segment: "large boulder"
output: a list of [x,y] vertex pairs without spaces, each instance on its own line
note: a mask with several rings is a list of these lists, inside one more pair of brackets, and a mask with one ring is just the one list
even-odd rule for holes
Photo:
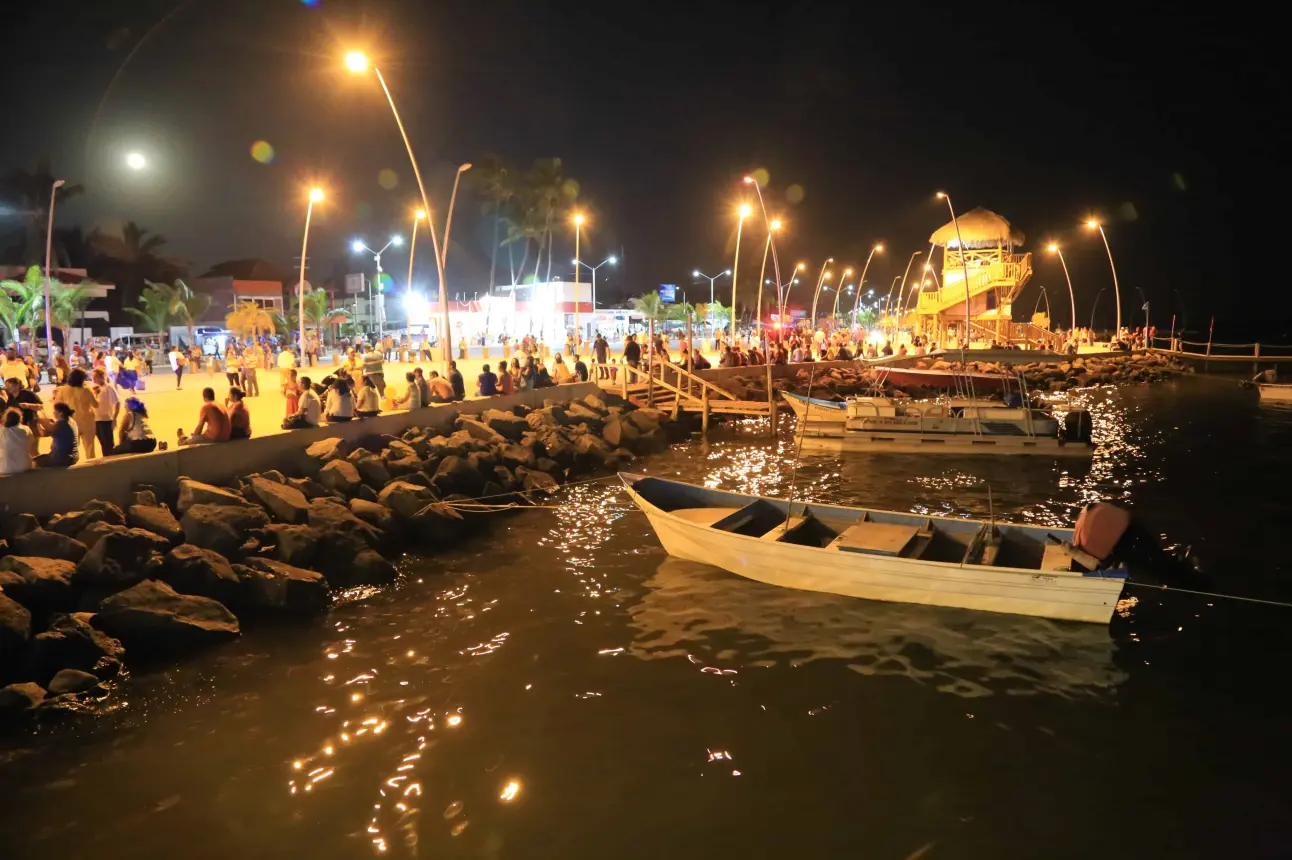
[[321,440],[312,443],[306,450],[306,456],[324,464],[340,459],[344,459],[350,452],[350,444],[344,439],[337,437]]
[[113,530],[103,535],[77,566],[76,581],[78,585],[121,587],[137,582],[154,574],[161,566],[163,556],[171,546],[168,539],[143,529],[112,526]]
[[533,468],[537,458],[532,448],[516,444],[508,444],[501,447],[499,451],[499,457],[503,466],[513,470],[517,467]]
[[400,518],[405,520],[412,517],[425,506],[437,500],[436,495],[427,487],[404,481],[395,480],[385,486],[378,495],[378,502],[387,508]]
[[[132,652],[167,655],[236,638],[241,633],[237,619],[224,605],[210,598],[196,595],[181,595],[165,583],[155,580],[147,580],[104,600],[91,622],[94,627],[118,639]],[[197,507],[218,507],[198,503]]]
[[5,585],[5,594],[30,609],[38,612],[71,609],[76,604],[76,596],[72,586],[72,581],[77,566],[68,560],[17,556],[11,555],[0,559],[0,571],[11,571],[22,578],[22,584]]
[[309,500],[332,496],[336,493],[313,478],[288,478],[286,482],[288,486],[293,487],[298,490]]
[[320,484],[329,489],[347,496],[352,496],[361,483],[362,479],[358,470],[354,464],[344,459],[336,459],[327,463],[318,474],[317,479]]
[[537,429],[544,426],[557,427],[571,423],[562,406],[552,405],[531,411],[526,417],[526,421],[531,428]]
[[126,525],[126,513],[117,505],[108,501],[92,499],[83,506],[86,511],[96,511],[101,512],[105,521],[114,525]]
[[633,443],[640,437],[640,431],[629,421],[612,415],[604,424],[602,430],[602,437],[606,442],[615,447],[632,447]]
[[227,559],[219,553],[190,544],[182,544],[170,550],[166,556],[159,577],[179,593],[206,596],[226,604],[236,601],[238,592],[238,579]]
[[66,560],[76,562],[86,555],[86,545],[74,538],[61,533],[42,529],[38,529],[17,537],[11,541],[12,552],[17,555]]
[[0,591],[0,678],[7,676],[11,667],[7,664],[14,660],[29,640],[31,636],[31,616],[30,611]]
[[364,550],[348,560],[346,564],[338,566],[328,574],[328,580],[334,587],[345,588],[364,585],[381,585],[393,582],[397,575],[395,567],[375,550]]
[[574,424],[585,423],[599,430],[604,416],[602,412],[591,407],[580,401],[574,401],[566,406],[565,412],[569,421]]
[[609,413],[609,407],[604,399],[594,394],[590,394],[582,398],[582,403],[604,415]]
[[278,560],[294,566],[308,568],[312,566],[320,554],[320,548],[324,541],[324,533],[318,529],[303,525],[272,525],[266,530],[275,542],[274,556]]
[[311,616],[325,613],[330,605],[329,581],[320,573],[274,560],[258,558],[250,560],[245,566],[239,565],[237,571],[240,582],[239,603],[248,610],[297,616]]
[[52,696],[70,693],[76,694],[90,691],[99,685],[100,679],[91,673],[68,667],[57,672],[48,685],[47,693]]
[[235,507],[250,507],[251,503],[234,491],[182,477],[177,482],[178,493],[177,508],[181,513],[185,513],[192,507],[199,504]]
[[0,721],[11,720],[27,716],[33,712],[41,705],[45,698],[45,691],[40,685],[29,682],[25,682],[0,688]]
[[[323,533],[327,541],[336,541],[341,535],[357,538],[365,547],[379,548],[387,537],[382,532],[355,516],[346,505],[335,501],[322,499],[311,502],[309,525]],[[331,551],[331,546],[323,546],[321,552]]]
[[129,507],[127,514],[127,522],[131,527],[144,530],[160,536],[172,545],[177,545],[183,541],[183,531],[179,522],[169,508],[160,505],[148,506],[135,504]]
[[38,634],[33,638],[24,673],[25,677],[45,685],[59,670],[69,668],[88,672],[94,670],[105,658],[119,662],[126,654],[122,643],[92,626],[93,613],[73,613],[55,616],[48,629]]
[[252,477],[249,486],[251,493],[261,505],[265,507],[277,521],[294,525],[308,520],[309,503],[306,497],[300,490],[282,483],[276,482],[262,476]]
[[390,509],[379,502],[370,501],[363,499],[355,498],[350,501],[349,506],[352,513],[362,521],[384,532],[394,529],[395,521]]
[[461,534],[465,524],[462,514],[448,504],[437,502],[426,507],[411,520],[411,526],[420,539],[436,544],[448,544]]
[[525,432],[530,429],[527,421],[511,412],[501,410],[491,409],[484,412],[481,420],[492,430],[507,440],[515,442],[520,440]]
[[35,516],[29,513],[22,513],[16,514],[0,508],[0,539],[11,541],[21,535],[40,528],[40,522]]
[[354,465],[360,475],[361,481],[375,489],[379,489],[391,480],[391,475],[385,463],[376,455],[365,449],[357,449],[347,456],[348,461]]
[[93,523],[105,520],[105,513],[100,510],[83,510],[56,515],[50,518],[46,524],[45,529],[66,536],[75,538],[84,529]]
[[484,482],[478,470],[472,467],[467,458],[456,456],[448,456],[441,461],[432,480],[434,485],[441,495],[456,493],[473,495]]
[[658,430],[668,424],[671,420],[668,414],[658,409],[644,407],[635,410],[627,415],[627,420],[643,434],[647,434]]
[[559,491],[559,484],[548,472],[535,470],[524,473],[523,487],[526,492],[535,492],[552,495]]
[[267,527],[269,520],[263,509],[254,506],[238,507],[201,503],[190,506],[185,512],[181,522],[186,542],[214,551],[227,557],[235,555],[246,540],[248,530]]
[[478,420],[459,417],[457,423],[460,430],[464,430],[473,438],[492,444],[496,444],[505,441],[504,437],[490,426]]
[[103,536],[114,532],[121,527],[107,522],[106,520],[100,520],[90,524],[77,535],[77,539],[87,547],[87,550],[92,549]]

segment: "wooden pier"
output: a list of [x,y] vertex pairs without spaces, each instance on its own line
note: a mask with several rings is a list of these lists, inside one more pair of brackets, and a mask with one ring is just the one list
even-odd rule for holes
[[627,365],[594,365],[594,373],[611,372],[615,375],[595,380],[603,390],[611,391],[637,406],[653,407],[671,412],[675,419],[683,410],[702,415],[702,428],[707,432],[712,414],[738,415],[744,417],[770,417],[770,435],[775,436],[779,405],[772,383],[771,365],[762,366],[766,377],[767,398],[763,400],[741,400],[729,391],[678,365],[656,359],[651,364],[638,368]]

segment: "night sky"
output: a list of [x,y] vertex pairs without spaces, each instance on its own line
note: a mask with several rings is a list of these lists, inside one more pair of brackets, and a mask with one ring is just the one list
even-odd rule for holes
[[[88,185],[88,193],[59,211],[59,225],[137,222],[169,238],[168,251],[191,260],[194,274],[221,260],[258,256],[289,268],[299,251],[306,188],[318,180],[330,193],[311,234],[311,273],[346,267],[348,239],[407,231],[417,187],[377,81],[345,74],[342,55],[355,46],[370,51],[392,86],[437,206],[444,207],[455,165],[492,152],[525,166],[536,157],[559,156],[579,184],[592,223],[584,232],[586,260],[624,251],[626,265],[598,285],[603,304],[669,282],[686,286],[690,300],[707,299],[707,285],[689,285],[692,268],[713,272],[729,267],[741,177],[759,166],[769,171],[768,208],[789,220],[781,263],[805,260],[814,272],[826,255],[859,268],[871,243],[883,240],[890,252],[872,265],[868,284],[882,289],[948,217],[933,191],[948,190],[961,212],[980,205],[998,211],[1026,233],[1037,274],[1015,307],[1016,319],[1031,312],[1042,284],[1049,288],[1057,324],[1068,325],[1066,287],[1044,240],[1064,243],[1083,324],[1101,286],[1100,322],[1112,324],[1111,279],[1101,243],[1079,225],[1091,212],[1104,219],[1118,263],[1126,321],[1140,321],[1143,290],[1162,329],[1174,312],[1205,334],[1208,316],[1217,314],[1217,338],[1283,333],[1289,303],[1258,218],[1289,197],[1279,156],[1287,148],[1286,71],[1274,26],[1233,8],[1119,4],[721,3],[700,0],[631,4],[506,0],[186,0],[44,0],[7,11],[6,133],[0,143],[0,172],[51,154],[56,174]],[[486,285],[491,225],[475,199],[463,197],[455,216],[450,289],[472,292]],[[763,235],[757,217],[745,232],[742,286],[754,287]],[[1243,310],[1240,287],[1277,292],[1277,313]],[[127,171],[123,156],[136,149],[151,159],[144,174]],[[420,244],[417,282],[434,277],[430,248]],[[249,149],[259,139],[274,147],[273,163],[257,163]],[[402,285],[408,260],[401,251],[385,261]],[[399,184],[390,191],[378,182],[382,169],[394,170]],[[803,188],[802,203],[786,202],[789,185]],[[0,233],[18,225],[0,207]]]

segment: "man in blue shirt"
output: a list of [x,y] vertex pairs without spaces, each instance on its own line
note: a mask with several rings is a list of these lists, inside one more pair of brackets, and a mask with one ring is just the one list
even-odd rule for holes
[[478,385],[477,396],[491,396],[498,393],[497,389],[498,379],[497,375],[492,372],[489,365],[485,364],[482,371],[478,377]]

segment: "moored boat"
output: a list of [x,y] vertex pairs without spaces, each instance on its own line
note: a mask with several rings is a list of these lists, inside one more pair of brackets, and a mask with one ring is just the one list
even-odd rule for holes
[[953,389],[980,392],[997,392],[1006,390],[1016,383],[1016,378],[1008,374],[997,374],[981,372],[967,372],[955,370],[907,368],[889,367],[885,366],[881,369],[886,380],[892,384],[919,386],[931,388]]
[[1258,385],[1260,401],[1292,403],[1292,384],[1263,383]]
[[[1128,572],[1124,567],[1107,563],[1073,546],[1074,530],[944,518],[843,506],[777,500],[709,489],[662,478],[620,473],[631,498],[646,515],[666,551],[673,556],[718,567],[741,576],[774,585],[882,601],[933,605],[1106,624],[1115,610]],[[1116,540],[1102,542],[1111,550]]]

